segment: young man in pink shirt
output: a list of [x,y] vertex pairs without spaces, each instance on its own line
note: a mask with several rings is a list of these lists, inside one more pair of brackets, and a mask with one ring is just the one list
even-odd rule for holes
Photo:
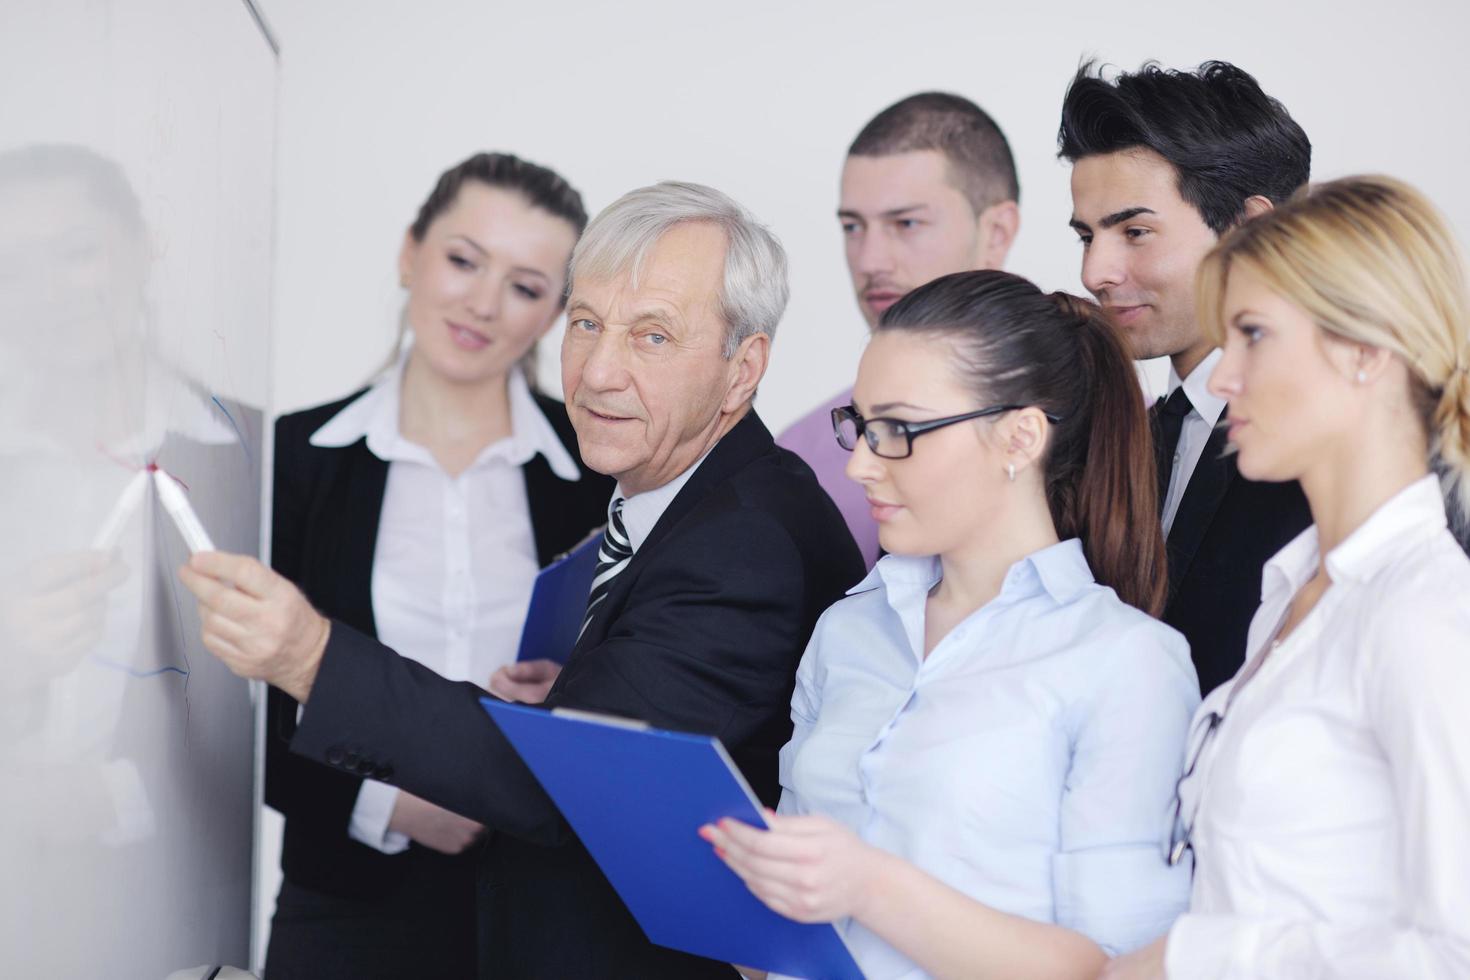
[[[907,292],[947,273],[1002,266],[1019,228],[1019,189],[1014,162],[1006,138],[992,118],[975,104],[957,95],[932,92],[910,96],[883,110],[864,127],[850,147],[842,172],[838,216],[844,235],[847,261],[859,307],[871,330],[885,310]],[[830,410],[850,404],[850,387],[821,403],[778,436],[777,443],[803,457],[838,506],[869,568],[879,556],[877,531],[861,486],[844,476],[849,454],[834,442]]]

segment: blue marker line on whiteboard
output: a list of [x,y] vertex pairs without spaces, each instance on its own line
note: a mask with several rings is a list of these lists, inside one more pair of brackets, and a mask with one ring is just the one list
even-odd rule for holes
[[171,665],[148,669],[136,668],[118,661],[95,654],[91,657],[98,665],[122,672],[136,679],[146,679],[163,675],[167,673],[176,673],[187,678],[189,673],[186,669]]
[[187,546],[194,552],[216,550],[211,540],[183,492],[168,474],[159,469],[153,469],[153,477],[161,503],[178,528]]
[[236,433],[239,443],[249,462],[253,463],[253,457],[244,434],[239,425],[220,399],[216,395],[211,395],[211,400],[228,421]]

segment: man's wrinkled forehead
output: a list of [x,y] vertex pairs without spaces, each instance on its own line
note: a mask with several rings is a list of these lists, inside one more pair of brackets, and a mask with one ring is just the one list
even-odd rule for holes
[[600,282],[620,282],[637,292],[651,276],[655,279],[667,275],[670,268],[677,266],[681,272],[692,266],[719,262],[722,267],[726,245],[724,231],[712,222],[686,221],[671,226],[656,236],[639,236],[626,242],[603,246],[596,255],[580,255],[572,270],[569,292],[575,297],[579,283]]
[[594,267],[578,267],[571,285],[568,310],[589,309],[604,317],[616,316],[637,319],[661,313],[686,319],[706,309],[717,309],[724,270],[725,243],[723,230],[707,222],[688,222],[673,226],[658,237],[621,253],[620,261],[601,263]]

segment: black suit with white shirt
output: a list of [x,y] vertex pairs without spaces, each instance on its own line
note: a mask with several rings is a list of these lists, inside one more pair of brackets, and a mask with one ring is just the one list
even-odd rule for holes
[[[863,575],[863,562],[838,511],[803,461],[777,446],[754,412],[749,413],[707,454],[611,585],[545,703],[636,718],[659,727],[715,735],[722,740],[756,792],[771,806],[778,800],[777,753],[791,733],[789,706],[797,665],[818,615]],[[477,702],[481,692],[472,685],[450,682],[387,649],[345,623],[336,622],[291,750],[343,770],[350,764],[494,828],[479,866],[482,977],[731,977],[730,967],[652,945],[519,757]]]
[[[1273,483],[1252,481],[1239,474],[1223,426],[1211,430],[1183,493],[1166,537],[1169,587],[1163,620],[1187,637],[1203,695],[1233,677],[1244,662],[1248,628],[1261,599],[1262,575],[1265,563],[1312,522],[1307,502],[1297,481]],[[1159,486],[1168,487],[1173,464],[1174,446],[1164,445],[1159,455]],[[1149,411],[1158,439],[1163,400]]]

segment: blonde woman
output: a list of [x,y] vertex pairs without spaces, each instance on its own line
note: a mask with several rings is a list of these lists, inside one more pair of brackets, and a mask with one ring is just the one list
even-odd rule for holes
[[1361,177],[1324,184],[1227,236],[1201,266],[1199,313],[1225,351],[1210,387],[1230,402],[1229,426],[1241,473],[1256,480],[1301,480],[1315,524],[1269,561],[1243,669],[1201,705],[1191,734],[1170,851],[1176,861],[1192,850],[1195,870],[1190,907],[1163,940],[1108,965],[1105,978],[1465,978],[1470,974],[1470,563],[1446,527],[1446,509],[1462,520],[1470,511],[1470,310],[1462,260],[1443,219],[1417,191],[1387,177]]

